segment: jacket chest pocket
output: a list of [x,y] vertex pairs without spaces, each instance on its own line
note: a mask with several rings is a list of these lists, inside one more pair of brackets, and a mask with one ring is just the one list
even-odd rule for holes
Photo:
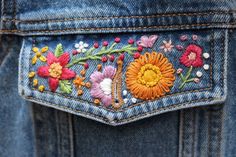
[[19,89],[20,94],[25,98],[31,101],[95,120],[112,125],[120,125],[162,113],[185,108],[207,105],[223,102],[226,98],[227,44],[228,29],[205,29],[207,30],[177,31],[158,31],[149,33],[97,34],[72,35],[48,37],[25,37],[20,56]]

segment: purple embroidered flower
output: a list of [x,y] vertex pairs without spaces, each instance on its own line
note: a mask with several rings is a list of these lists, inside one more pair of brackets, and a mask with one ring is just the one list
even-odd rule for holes
[[144,47],[148,48],[152,48],[154,44],[158,37],[157,35],[150,35],[152,36],[147,37],[149,36],[142,36],[140,40],[138,41],[137,42],[138,45]]
[[112,89],[112,79],[114,78],[116,71],[116,70],[114,67],[110,66],[106,66],[103,71],[102,73],[97,71],[96,71],[90,76],[90,80],[92,83],[92,85],[90,93],[92,97],[100,99],[104,106],[108,107],[112,102],[112,95],[111,97]]
[[182,35],[180,38],[181,41],[186,41],[188,39],[187,35]]
[[176,49],[179,51],[182,51],[183,50],[183,46],[181,45],[176,45]]

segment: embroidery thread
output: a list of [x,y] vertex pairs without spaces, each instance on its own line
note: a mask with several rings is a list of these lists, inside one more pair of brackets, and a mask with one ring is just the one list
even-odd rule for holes
[[158,36],[156,35],[150,35],[152,36],[147,37],[149,36],[142,36],[138,42],[137,40],[137,44],[140,46],[147,48],[152,48],[154,44],[158,38]]
[[[66,65],[69,63],[70,57],[68,52],[61,54],[61,48],[56,48],[55,55],[51,52],[48,53],[47,58],[47,65],[45,66],[40,66],[37,71],[38,76],[45,78],[48,78],[49,87],[51,91],[55,92],[59,85],[60,85],[60,88],[63,93],[71,93],[71,83],[65,80],[69,80],[74,78],[76,74],[74,73],[76,72],[69,70],[71,69],[66,68]],[[58,57],[54,56],[56,55],[60,57]],[[60,51],[56,50],[59,49],[60,49]],[[60,44],[59,47],[61,47]]]
[[32,48],[32,50],[35,54],[35,56],[33,57],[31,62],[33,65],[36,64],[36,63],[38,59],[42,61],[42,62],[46,62],[47,59],[43,56],[43,52],[44,53],[48,51],[48,46],[44,46],[46,47],[43,47],[40,51],[39,48],[35,47]]
[[126,82],[127,88],[134,96],[134,97],[145,100],[150,100],[158,98],[163,96],[167,93],[170,92],[170,89],[173,85],[175,78],[174,73],[175,71],[172,64],[169,61],[162,53],[153,52],[151,53],[148,52],[143,55],[141,55],[139,59],[137,59],[133,62],[131,62],[127,69],[126,74]]
[[84,65],[85,64],[87,60],[100,60],[103,62],[107,62],[108,59],[107,56],[111,58],[114,58],[111,60],[115,60],[113,59],[115,58],[111,57],[111,55],[117,53],[115,54],[120,54],[126,52],[132,56],[134,51],[138,51],[138,48],[133,46],[131,45],[133,44],[129,44],[117,49],[115,47],[120,41],[121,39],[117,37],[111,45],[112,46],[108,47],[107,41],[105,45],[103,42],[103,47],[98,51],[95,54],[94,51],[99,48],[99,44],[97,43],[94,44],[94,47],[91,48],[85,52],[85,56],[81,57],[81,56],[78,58],[74,58],[72,62],[67,65],[67,67],[70,67],[76,64],[80,64]]
[[179,60],[180,62],[180,63],[189,68],[186,74],[187,75],[183,75],[183,71],[182,69],[178,69],[177,71],[177,75],[178,73],[180,77],[182,82],[180,86],[179,85],[179,89],[182,89],[185,85],[187,83],[192,82],[199,83],[200,80],[196,78],[191,77],[191,75],[193,68],[201,67],[203,66],[202,53],[202,48],[197,45],[193,44],[189,44],[191,45],[187,46],[185,51]]
[[[204,54],[202,48],[196,44],[200,38],[196,35],[191,36],[183,35],[179,38],[181,42],[188,44],[188,40],[192,40],[191,44],[184,46],[176,41],[177,45],[173,45],[172,40],[163,40],[163,44],[154,46],[160,48],[163,52],[155,52],[157,51],[148,52],[160,37],[156,35],[147,36],[143,34],[138,41],[128,37],[127,44],[121,44],[121,38],[117,37],[110,41],[104,40],[101,42],[95,42],[89,46],[89,44],[83,41],[74,44],[75,49],[70,52],[65,52],[61,43],[57,44],[54,53],[48,50],[48,46],[44,47],[40,50],[33,45],[32,51],[36,54],[32,59],[32,64],[35,65],[38,59],[42,61],[35,71],[28,72],[28,77],[32,82],[32,86],[42,92],[47,88],[54,92],[59,91],[64,94],[69,94],[77,92],[77,96],[87,96],[89,93],[95,105],[102,105],[106,107],[111,107],[116,110],[120,109],[124,103],[136,103],[141,101],[158,99],[170,92],[174,85],[176,73],[180,79],[179,89],[181,89],[188,83],[192,82],[199,83],[205,73],[201,70],[207,70],[210,68],[209,64],[203,64],[203,58],[208,59],[210,54],[206,52]],[[179,58],[179,64],[184,66],[175,70],[173,64],[172,55],[175,56],[183,52]],[[48,86],[39,80],[37,76],[48,79]],[[165,53],[173,51],[174,47],[177,54],[171,53]],[[45,58],[42,54],[46,53]],[[195,69],[202,67],[204,69]],[[143,55],[142,51],[146,51]],[[72,71],[72,66],[75,66]]]
[[111,105],[112,101],[112,95],[111,97],[112,89],[112,82],[114,77],[116,73],[116,69],[114,67],[110,66],[106,66],[105,68],[104,66],[103,72],[101,72],[95,71],[90,77],[90,81],[92,82],[92,86],[90,92],[91,96],[100,100],[101,100],[102,104],[107,107]]

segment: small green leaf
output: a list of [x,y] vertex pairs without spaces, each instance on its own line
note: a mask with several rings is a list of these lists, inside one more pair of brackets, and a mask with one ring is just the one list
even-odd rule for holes
[[67,80],[61,80],[59,83],[60,89],[63,93],[70,94],[72,92],[72,88],[71,83]]
[[59,43],[56,47],[55,52],[55,56],[57,57],[59,57],[63,54],[64,50],[63,52],[63,47],[61,43]]

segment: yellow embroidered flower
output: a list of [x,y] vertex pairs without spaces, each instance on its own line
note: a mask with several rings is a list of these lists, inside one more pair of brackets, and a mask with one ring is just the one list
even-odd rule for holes
[[132,61],[127,69],[126,76],[126,81],[127,87],[134,96],[134,97],[145,100],[150,100],[161,97],[167,93],[168,92],[170,92],[170,89],[173,85],[175,79],[174,75],[175,71],[172,65],[164,55],[160,53],[153,52],[151,53],[147,52],[143,55],[142,55],[137,59],[133,62]]
[[46,60],[46,56],[45,58],[42,54],[48,51],[48,46],[44,46],[46,47],[43,47],[40,51],[39,48],[35,47],[32,48],[32,50],[35,54],[34,58],[33,56],[31,63],[32,61],[32,64],[35,64],[36,63],[38,59],[42,61],[42,62],[46,62],[47,58]]

